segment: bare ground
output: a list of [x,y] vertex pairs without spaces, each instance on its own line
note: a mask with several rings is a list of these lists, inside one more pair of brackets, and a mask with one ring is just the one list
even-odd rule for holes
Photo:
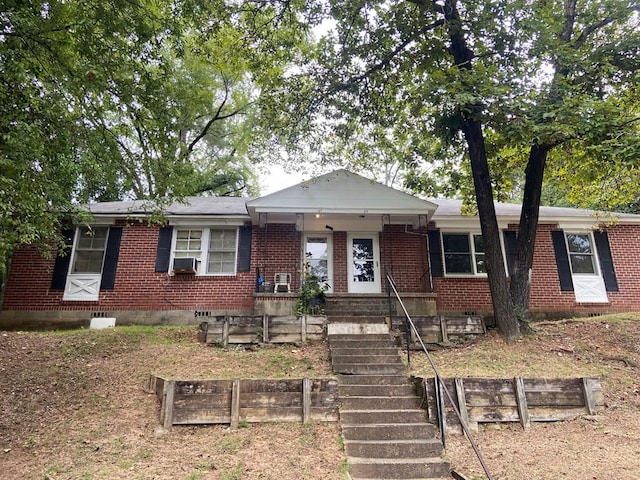
[[[313,377],[331,374],[327,343],[255,349],[251,351],[204,346],[196,342],[196,327],[118,328],[106,331],[30,332],[0,332],[0,478],[50,480],[93,479],[345,479],[346,474],[338,424],[255,424],[233,431],[226,426],[175,427],[168,433],[159,427],[158,401],[144,389],[150,373],[172,378]],[[640,480],[640,315],[621,315],[575,321],[537,324],[538,334],[508,346],[493,332],[482,340],[433,353],[443,376],[526,377],[561,377],[598,376],[602,379],[607,408],[597,416],[558,423],[536,424],[526,432],[518,425],[484,427],[475,437],[495,480],[520,479],[593,479]],[[485,478],[464,437],[448,436],[447,455],[455,468],[471,478]],[[412,366],[414,375],[431,376],[424,360],[414,355]]]
[[[524,377],[558,378],[596,376],[602,379],[606,407],[600,414],[557,423],[536,423],[525,432],[519,424],[486,425],[474,436],[491,474],[497,479],[576,480],[640,480],[640,315],[617,315],[613,316],[536,324],[537,334],[507,346],[495,332],[475,343],[435,352],[433,356],[443,377],[470,376],[504,378],[517,376]],[[486,478],[468,442],[463,436],[448,436],[447,455],[453,467],[470,478]],[[421,376],[432,376],[423,357],[412,361],[414,373]]]

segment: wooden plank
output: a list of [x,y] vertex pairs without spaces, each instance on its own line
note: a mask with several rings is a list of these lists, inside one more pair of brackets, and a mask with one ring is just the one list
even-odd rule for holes
[[495,407],[499,406],[510,407],[517,407],[517,403],[516,396],[514,391],[508,392],[493,392],[489,391],[485,392],[470,392],[467,388],[466,395],[467,405],[477,407]]
[[439,426],[441,434],[442,444],[446,449],[447,416],[446,416],[443,397],[442,386],[436,377],[434,380],[434,390],[435,394],[438,413]]
[[304,378],[302,384],[302,393],[303,415],[303,423],[309,423],[311,418],[311,410],[310,412],[311,404],[311,395],[312,383],[309,378]]
[[198,411],[187,410],[176,412],[175,419],[174,417],[173,425],[194,425],[217,424],[231,424],[230,410],[224,411],[210,409],[212,410],[196,410]]
[[517,407],[468,407],[468,413],[470,420],[480,423],[494,422],[516,422],[520,421],[520,418]]
[[532,421],[540,422],[557,421],[573,419],[581,416],[585,414],[585,407],[564,408],[560,409],[556,407],[551,408],[547,407],[531,407],[529,410],[529,414]]
[[455,385],[456,397],[458,405],[458,409],[460,414],[461,420],[467,428],[477,429],[477,423],[473,421],[474,425],[471,425],[467,409],[467,404],[465,396],[464,383],[462,378],[457,377],[455,380]]
[[241,408],[241,416],[242,420],[250,423],[269,422],[302,422],[303,412],[302,406],[298,407],[261,408]]
[[338,408],[336,407],[330,408],[325,408],[311,407],[310,412],[310,421],[315,422],[319,421],[322,422],[335,422],[339,420]]
[[200,409],[213,408],[230,410],[232,403],[232,393],[231,392],[224,394],[187,395],[176,395],[174,398],[174,409],[195,409],[202,408]]
[[[301,316],[300,328],[301,340],[304,344],[305,343],[307,342],[307,315],[305,314]],[[309,421],[307,420],[304,422],[306,423]]]
[[465,378],[465,389],[467,393],[485,393],[489,392],[494,393],[513,393],[513,378],[506,379],[494,378]]
[[262,318],[262,342],[264,343],[268,343],[269,341],[270,334],[269,329],[269,318],[265,313]]
[[272,324],[270,328],[270,332],[271,336],[282,334],[292,334],[297,336],[299,341],[301,336],[301,323],[299,322],[295,324]]
[[228,339],[227,344],[253,344],[257,342],[257,336],[255,332],[254,334],[240,335],[229,335]]
[[197,380],[195,381],[175,381],[177,394],[186,395],[196,395],[222,393],[231,393],[233,380]]
[[240,404],[241,400],[240,395],[240,380],[235,379],[233,382],[232,397],[230,419],[230,425],[232,429],[237,429],[239,425],[240,413]]
[[516,395],[518,411],[521,423],[524,429],[528,429],[530,426],[530,420],[526,396],[524,386],[523,380],[519,377],[515,377],[514,379]]
[[581,387],[581,380],[578,378],[554,378],[532,379],[523,379],[526,392],[541,391],[545,392],[552,391],[564,391],[579,390]]
[[227,318],[225,318],[223,325],[222,340],[223,346],[226,347],[229,345],[229,323]]
[[591,416],[596,414],[596,402],[591,385],[589,378],[584,377],[580,380],[582,380],[582,392],[584,396],[584,402],[588,412]]
[[241,379],[243,393],[258,393],[281,392],[302,392],[302,379],[286,378],[288,379]]
[[173,422],[173,409],[174,403],[175,381],[165,381],[163,389],[163,395],[162,408],[161,421],[165,429],[170,429]]
[[566,391],[530,392],[526,392],[527,399],[529,406],[553,406],[562,407],[566,406],[570,407],[575,406],[585,406],[585,402],[583,393],[580,389],[573,391]]
[[299,332],[294,334],[273,334],[270,340],[272,344],[273,343],[295,343],[300,341],[300,336]]
[[263,408],[294,407],[302,407],[302,392],[251,393],[243,392],[240,404],[240,408]]
[[307,315],[307,317],[306,321],[308,326],[311,326],[309,325],[324,327],[327,321],[327,317],[323,316]]
[[442,340],[443,343],[447,343],[449,342],[447,330],[447,321],[445,316],[440,316],[440,332]]

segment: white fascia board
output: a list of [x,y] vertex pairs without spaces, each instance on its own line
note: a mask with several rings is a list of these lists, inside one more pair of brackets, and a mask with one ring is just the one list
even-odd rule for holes
[[[166,217],[169,225],[181,226],[185,225],[194,226],[222,225],[241,226],[250,220],[249,215],[241,215],[223,216],[219,215],[181,216],[175,216],[171,215]],[[109,226],[114,224],[116,220],[127,219],[145,221],[149,215],[141,214],[127,214],[125,215],[93,215],[91,220],[87,224],[94,225],[102,225]]]
[[[477,216],[469,217],[434,218],[430,219],[435,223],[436,228],[443,230],[447,230],[451,231],[455,230],[460,232],[481,230],[480,220]],[[498,229],[507,229],[509,225],[515,223],[510,219],[498,219]]]
[[358,214],[381,215],[389,214],[390,215],[429,215],[432,211],[425,209],[387,208],[358,208],[346,207],[342,208],[338,207],[289,207],[257,207],[250,209],[258,213],[283,213],[288,214],[305,213],[316,214],[314,213],[335,214]]
[[146,217],[143,215],[130,215],[126,216],[114,215],[100,215],[92,214],[89,221],[85,222],[80,222],[79,225],[84,225],[86,224],[94,226],[98,225],[101,226],[110,226],[114,224],[116,220],[126,218],[130,218],[138,220],[142,220]]
[[175,226],[192,226],[197,227],[218,226],[222,226],[226,225],[231,226],[241,226],[250,220],[249,216],[172,216],[168,217],[168,225]]

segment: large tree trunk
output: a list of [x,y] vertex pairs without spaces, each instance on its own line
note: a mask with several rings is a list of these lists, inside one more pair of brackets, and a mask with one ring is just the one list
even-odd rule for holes
[[508,343],[514,340],[520,335],[520,328],[509,291],[505,270],[500,239],[500,235],[494,206],[492,187],[481,124],[479,121],[467,121],[463,127],[463,131],[468,145],[482,234],[485,247],[485,260],[495,319],[498,328]]
[[[482,106],[477,104],[461,105],[459,112],[463,132],[468,146],[477,204],[485,247],[485,260],[496,325],[507,341],[513,341],[520,333],[519,325],[513,305],[507,282],[493,196],[492,186],[482,128],[481,117]],[[445,0],[444,5],[433,4],[445,17],[450,44],[450,51],[458,68],[471,70],[474,55],[468,46],[455,0]]]
[[530,149],[528,162],[525,172],[525,183],[517,242],[517,260],[514,265],[511,280],[510,289],[516,314],[522,326],[527,318],[529,303],[531,275],[539,213],[544,172],[549,146],[534,144]]

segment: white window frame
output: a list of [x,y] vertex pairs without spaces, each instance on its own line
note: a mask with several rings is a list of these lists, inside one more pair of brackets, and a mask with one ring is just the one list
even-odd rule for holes
[[[592,232],[564,231],[564,237],[569,263],[570,269],[572,276],[601,276],[599,261],[594,238]],[[591,252],[588,254],[582,254],[575,252],[571,252],[568,239],[569,235],[576,235],[588,237]],[[577,255],[590,255],[594,272],[574,272],[574,268],[572,260],[572,256]]]
[[[175,258],[183,258],[193,256],[189,254],[185,255],[176,256],[176,249],[178,238],[178,232],[187,230],[192,231],[201,231],[200,244],[200,250],[181,250],[180,252],[192,253],[196,260],[196,276],[235,276],[237,273],[238,249],[239,245],[239,228],[235,225],[223,225],[207,227],[182,225],[174,227],[170,262],[170,270],[173,275],[172,269],[173,263]],[[208,272],[209,257],[210,253],[209,247],[211,236],[211,232],[218,230],[235,230],[235,245],[233,265],[233,271],[227,272]]]
[[[477,258],[478,252],[475,251],[475,247],[474,236],[482,236],[481,231],[441,231],[441,248],[442,264],[445,277],[458,277],[471,278],[473,277],[486,278],[487,276],[486,272],[477,272]],[[469,247],[469,255],[471,258],[471,262],[472,272],[466,273],[455,272],[451,273],[447,271],[445,246],[444,237],[447,235],[466,235]],[[487,254],[484,252],[479,252],[483,255]]]
[[[99,300],[100,287],[104,265],[105,258],[110,232],[109,226],[105,225],[93,225],[89,226],[78,226],[75,232],[72,249],[63,297],[63,301],[95,301]],[[79,245],[84,235],[96,228],[106,228],[106,234],[102,251],[102,259],[99,272],[74,272],[78,255]],[[97,249],[88,249],[87,251],[92,250],[97,251]],[[79,249],[83,251],[86,249]]]

